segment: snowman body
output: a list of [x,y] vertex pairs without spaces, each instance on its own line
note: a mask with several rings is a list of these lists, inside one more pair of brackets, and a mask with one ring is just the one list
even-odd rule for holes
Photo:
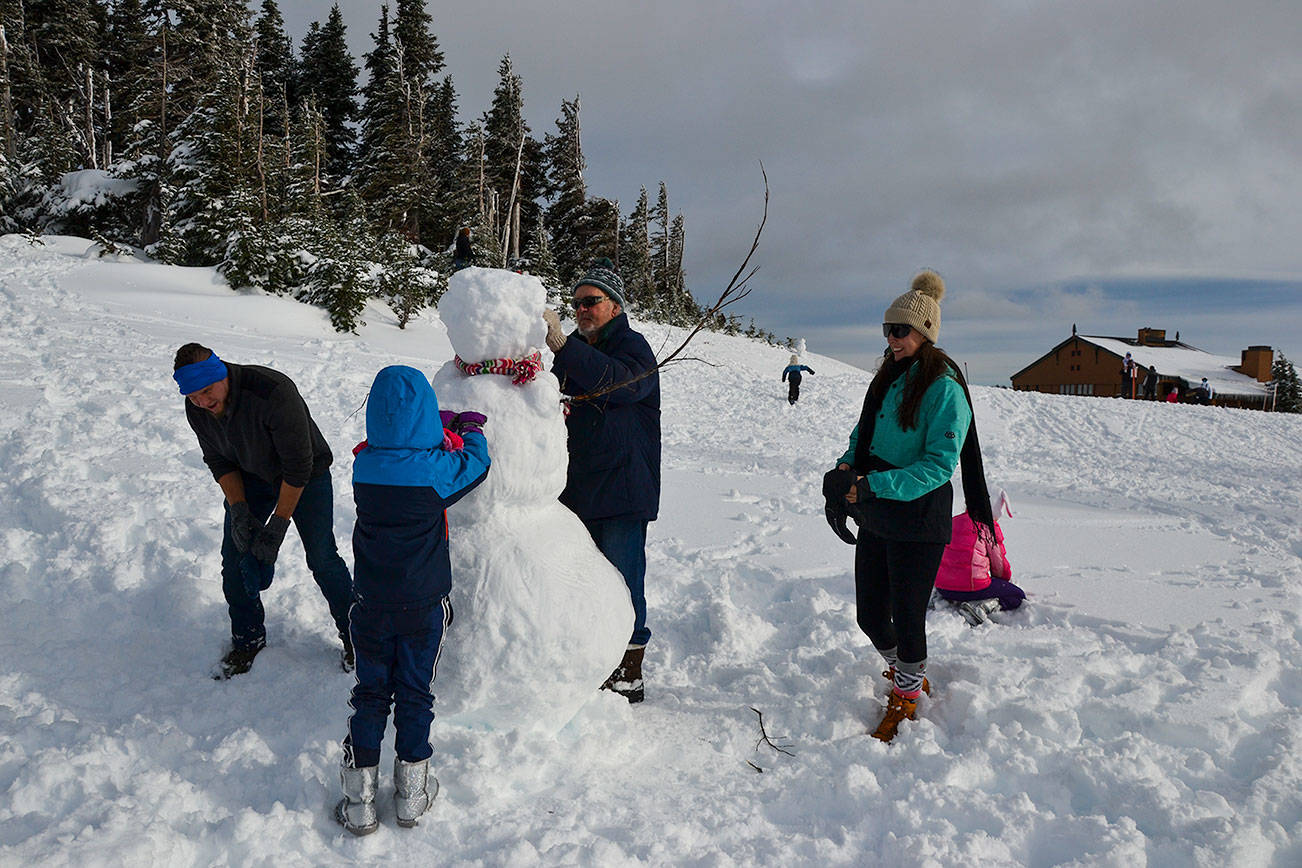
[[[456,412],[472,410],[486,414],[485,434],[492,463],[485,482],[448,510],[455,618],[440,658],[435,685],[438,712],[448,722],[487,728],[560,730],[589,699],[620,662],[632,630],[634,615],[629,593],[621,576],[596,547],[582,522],[557,500],[565,484],[568,459],[565,425],[556,378],[547,371],[517,385],[509,375],[486,373],[469,376],[449,361],[432,378],[441,408]],[[545,287],[536,278],[503,270],[472,267],[455,272],[438,307],[454,351],[467,363],[527,357],[544,346]]]

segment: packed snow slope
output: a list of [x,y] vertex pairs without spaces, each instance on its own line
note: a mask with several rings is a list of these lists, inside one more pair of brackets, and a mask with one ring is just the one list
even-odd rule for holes
[[[1302,865],[1302,623],[1299,619],[1302,543],[1302,416],[972,389],[991,485],[1008,489],[1016,516],[1004,521],[1015,579],[1031,593],[1025,607],[974,630],[946,607],[929,613],[929,676],[936,690],[890,746],[868,737],[888,690],[877,658],[855,625],[850,550],[822,519],[819,477],[844,448],[869,376],[812,354],[800,402],[789,408],[780,376],[788,351],[705,333],[663,374],[665,479],[662,514],[649,536],[647,702],[631,707],[614,694],[595,694],[556,739],[434,722],[434,764],[443,790],[418,829],[393,825],[385,752],[380,831],[356,840],[331,820],[351,676],[338,672],[331,623],[291,532],[267,599],[269,644],[249,674],[219,684],[208,677],[229,633],[218,577],[221,501],[186,423],[169,371],[176,346],[197,339],[232,361],[272,365],[295,379],[335,452],[336,530],[346,557],[353,516],[349,448],[363,436],[362,402],[375,371],[396,362],[434,372],[452,353],[436,315],[399,330],[387,310],[372,307],[358,335],[336,335],[321,312],[282,298],[233,293],[210,271],[97,258],[87,241],[54,238],[34,247],[13,236],[0,239],[0,597],[0,863],[7,865],[624,865]],[[645,326],[654,347],[673,348],[680,332]]]

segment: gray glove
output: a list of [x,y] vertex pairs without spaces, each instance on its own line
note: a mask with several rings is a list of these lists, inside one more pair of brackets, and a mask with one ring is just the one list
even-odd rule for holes
[[262,528],[258,531],[249,550],[257,560],[265,564],[274,564],[290,523],[289,519],[273,514]]
[[232,541],[237,551],[242,554],[248,552],[258,525],[252,515],[247,500],[228,505],[231,528],[230,532]]
[[548,308],[544,310],[543,317],[547,327],[546,342],[549,349],[554,353],[559,351],[566,342],[567,338],[562,329],[559,316],[555,310]]

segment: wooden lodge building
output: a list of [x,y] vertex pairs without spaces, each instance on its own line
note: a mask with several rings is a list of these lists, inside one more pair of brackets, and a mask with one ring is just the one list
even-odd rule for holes
[[1072,335],[1026,367],[1011,376],[1013,389],[1058,394],[1131,397],[1129,383],[1123,374],[1124,357],[1128,352],[1136,365],[1133,397],[1142,397],[1142,384],[1151,369],[1158,373],[1156,399],[1163,400],[1174,387],[1181,402],[1196,400],[1195,391],[1205,376],[1213,390],[1212,404],[1264,410],[1267,398],[1266,383],[1272,379],[1273,351],[1270,346],[1253,346],[1243,350],[1239,360],[1207,353],[1183,342],[1166,338],[1165,329],[1139,328],[1136,338],[1079,335],[1073,324]]

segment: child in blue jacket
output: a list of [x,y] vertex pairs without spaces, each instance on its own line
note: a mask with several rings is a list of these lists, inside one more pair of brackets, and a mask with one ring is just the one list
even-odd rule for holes
[[356,658],[356,676],[341,773],[344,797],[336,806],[336,820],[357,836],[377,829],[376,797],[380,749],[391,705],[396,733],[394,770],[396,821],[401,827],[415,826],[437,792],[438,782],[428,777],[429,731],[433,717],[431,689],[444,630],[451,623],[449,538],[445,510],[485,479],[490,463],[482,426],[487,419],[480,413],[440,413],[434,390],[421,372],[406,366],[389,366],[378,372],[367,400],[367,439],[355,449],[353,485],[357,516],[353,537],[355,602],[349,615]]

